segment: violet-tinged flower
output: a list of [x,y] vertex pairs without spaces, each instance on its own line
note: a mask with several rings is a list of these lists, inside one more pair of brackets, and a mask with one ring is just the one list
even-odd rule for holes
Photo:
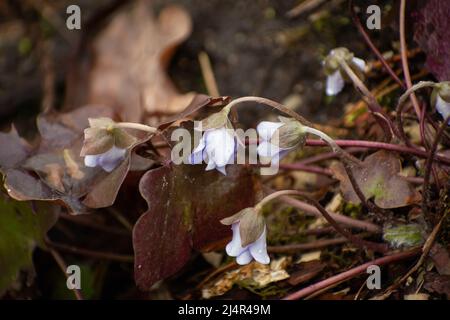
[[280,117],[281,122],[274,122],[264,121],[258,124],[257,129],[258,134],[261,140],[258,146],[257,150],[260,157],[271,158],[272,163],[276,163],[291,150],[300,144],[303,144],[305,140],[305,135],[302,129],[302,125],[298,121],[288,118]]
[[246,246],[242,247],[240,232],[240,222],[236,222],[232,224],[232,230],[233,234],[231,242],[226,245],[226,251],[229,256],[236,257],[236,262],[240,265],[244,265],[250,263],[253,259],[260,263],[264,264],[268,264],[270,261],[267,251],[266,236],[266,229],[265,225],[262,233],[256,241]]
[[324,61],[325,73],[327,74],[326,85],[326,95],[331,96],[337,95],[340,91],[341,92],[344,86],[347,77],[339,62],[340,59],[346,62],[349,66],[357,75],[362,76],[366,65],[365,61],[359,58],[353,56],[353,54],[345,48],[337,48],[333,49]]
[[201,164],[203,161],[207,163],[206,171],[216,169],[223,174],[226,175],[225,165],[232,163],[234,158],[236,145],[236,141],[233,130],[223,127],[206,130],[203,135],[198,146],[193,151],[189,157],[189,164]]
[[[437,112],[442,116],[444,120],[447,119],[450,115],[450,82],[442,82],[438,84],[437,84],[432,94],[432,103],[435,107]],[[450,125],[450,119],[447,124]]]
[[105,152],[100,154],[94,155],[86,155],[84,159],[85,166],[90,167],[94,167],[98,166],[102,167],[105,171],[110,172],[112,171],[125,159],[126,149],[119,148],[113,145],[112,148]]
[[124,160],[127,149],[132,147],[137,140],[136,138],[121,128],[116,127],[116,123],[112,119],[106,118],[90,118],[89,121],[90,127],[84,130],[85,139],[80,154],[84,159],[85,166],[90,167],[94,167],[98,166],[102,167],[105,171],[110,172],[113,170]]

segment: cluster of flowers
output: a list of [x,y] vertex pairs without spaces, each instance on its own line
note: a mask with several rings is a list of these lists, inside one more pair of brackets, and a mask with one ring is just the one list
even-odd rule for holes
[[[94,167],[99,166],[108,172],[114,170],[124,159],[128,151],[137,143],[137,139],[125,131],[124,128],[139,129],[154,133],[156,129],[140,124],[116,123],[109,118],[90,119],[90,127],[85,130],[85,140],[81,154],[87,167]],[[226,165],[233,163],[238,143],[242,143],[235,135],[233,127],[228,118],[230,107],[226,106],[219,112],[212,115],[201,121],[201,127],[195,129],[203,132],[199,143],[189,156],[189,163],[193,165],[205,162],[207,171],[215,169],[226,176]],[[232,240],[226,247],[227,254],[236,258],[237,264],[246,264],[254,260],[267,265],[270,261],[266,247],[266,224],[260,212],[264,199],[254,207],[244,209],[232,216],[221,221],[224,225],[231,225],[233,233]],[[257,152],[260,158],[269,159],[272,163],[276,163],[291,150],[304,144],[306,132],[313,133],[320,131],[305,126],[296,120],[291,118],[280,117],[280,122],[264,121],[258,124],[257,129],[260,140],[257,148]],[[326,94],[331,96],[339,93],[343,89],[345,82],[354,81],[355,76],[363,80],[366,63],[361,59],[354,57],[353,53],[344,48],[335,48],[325,59],[323,63],[326,75]],[[433,91],[430,102],[445,120],[450,116],[450,82],[432,83]]]

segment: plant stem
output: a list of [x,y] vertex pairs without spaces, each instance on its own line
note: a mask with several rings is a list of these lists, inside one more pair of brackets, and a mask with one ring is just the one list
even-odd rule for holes
[[234,106],[241,103],[246,102],[254,102],[264,104],[274,108],[288,115],[297,120],[301,123],[308,126],[313,126],[312,123],[307,120],[301,116],[297,113],[293,111],[281,104],[272,100],[265,98],[254,96],[248,96],[244,97],[241,97],[231,101],[225,108],[229,108],[230,109]]
[[[408,88],[408,89],[399,99],[396,109],[396,119],[397,129],[400,133],[402,139],[408,146],[412,147],[412,145],[407,138],[403,128],[402,116],[404,104],[411,94],[420,89],[427,87],[434,87],[436,83],[429,81],[420,81],[420,82]],[[421,133],[421,138],[425,144],[424,136],[423,138],[422,133],[424,128],[423,126],[424,122],[422,118],[423,117],[419,117],[421,128],[420,127]]]
[[155,133],[159,130],[158,129],[153,127],[138,123],[126,122],[120,122],[115,124],[115,127],[120,128],[130,129],[134,129],[144,131],[151,133]]
[[337,144],[333,139],[324,133],[316,129],[304,126],[303,129],[305,132],[313,134],[319,137],[327,143],[331,147],[333,151],[337,153],[340,157],[350,182],[354,190],[361,202],[363,206],[367,207],[370,210],[381,215],[382,210],[372,203],[367,200],[364,194],[359,186],[357,181],[353,173],[352,166],[348,160],[349,160],[353,163],[357,163],[357,165],[361,165],[361,161],[357,159],[351,155],[347,153],[341,148]]
[[[373,149],[381,149],[391,151],[417,156],[423,158],[428,158],[429,153],[421,149],[417,148],[413,148],[405,146],[381,142],[374,141],[356,140],[341,140],[337,139],[339,140],[335,140],[336,144],[341,147],[361,147]],[[307,139],[305,146],[326,146],[327,143],[317,139]],[[437,153],[435,156],[435,160],[450,166],[450,158],[446,157],[445,155]]]
[[[427,216],[429,205],[429,185],[432,168],[433,161],[439,142],[440,141],[444,131],[447,126],[450,117],[447,117],[444,121],[436,134],[433,144],[429,152],[429,155],[426,161],[425,168],[424,176],[423,191],[423,195],[422,210],[425,217]],[[436,182],[437,184],[437,179]]]
[[[64,260],[62,256],[54,249],[50,247],[48,249],[50,253],[55,260],[61,270],[66,278],[67,280],[68,278],[67,269],[67,265]],[[84,300],[81,291],[78,289],[74,289],[72,290],[74,294],[74,295],[77,300]],[[45,242],[49,245],[50,241],[46,236]]]
[[388,264],[394,262],[399,261],[413,257],[419,254],[420,250],[421,249],[417,248],[405,252],[401,252],[390,255],[385,256],[381,258],[370,261],[359,266],[346,271],[311,285],[296,292],[290,294],[282,300],[296,300],[307,296],[319,290],[329,287],[329,286],[339,282],[348,280],[362,273],[366,272],[367,268],[372,265],[376,265],[380,266]]
[[52,242],[50,241],[48,244],[53,247],[68,252],[75,254],[87,256],[94,258],[100,259],[104,259],[122,262],[133,263],[134,261],[134,257],[130,255],[123,255],[112,253],[96,251],[80,248],[73,246]]
[[268,252],[275,253],[291,253],[300,251],[305,250],[310,250],[323,248],[328,246],[342,244],[348,242],[348,239],[344,237],[338,237],[340,238],[327,239],[319,240],[311,242],[306,243],[294,244],[275,246],[271,246],[267,247]]
[[354,9],[353,0],[349,0],[349,8],[354,22],[358,30],[363,37],[367,44],[376,56],[381,63],[385,69],[390,75],[402,88],[406,89],[405,85],[400,79],[394,71],[387,62],[381,53],[374,44],[370,38],[364,27],[362,26],[361,22]]
[[281,190],[268,195],[258,203],[255,207],[255,211],[260,211],[263,205],[279,197],[289,195],[294,195],[299,196],[305,199],[313,205],[327,221],[329,224],[335,228],[335,230],[345,237],[350,241],[360,248],[365,249],[369,249],[380,252],[384,252],[388,249],[386,245],[363,240],[362,238],[356,237],[346,230],[339,225],[333,218],[323,207],[318,201],[312,198],[304,192],[296,190]]
[[[329,211],[329,215],[336,221],[348,227],[359,229],[375,233],[381,233],[381,228],[377,225],[370,222],[354,219],[344,215],[338,214]],[[312,215],[317,217],[321,217],[321,213],[313,206],[309,204],[299,200],[286,196],[282,196],[281,199],[284,202],[303,211],[308,215]]]
[[389,287],[386,291],[382,296],[384,298],[388,297],[389,295],[405,281],[415,272],[416,272],[423,263],[427,257],[430,251],[438,233],[447,215],[448,211],[446,211],[442,216],[440,220],[436,226],[435,226],[425,242],[422,248],[422,253],[417,263],[399,280]]
[[344,60],[339,60],[339,64],[350,78],[355,86],[362,95],[367,104],[369,109],[374,116],[376,120],[383,129],[388,139],[386,140],[390,141],[392,137],[392,134],[399,135],[395,127],[390,119],[384,112],[381,107],[378,103],[376,99],[370,91]]
[[[399,25],[400,33],[400,45],[402,66],[405,80],[407,88],[409,89],[412,87],[412,83],[408,63],[407,50],[405,32],[405,12],[406,2],[405,0],[401,0],[400,7],[400,17],[399,21],[400,27]],[[413,102],[414,109],[419,120],[421,114],[419,105],[416,96],[413,94],[411,97],[412,104]]]

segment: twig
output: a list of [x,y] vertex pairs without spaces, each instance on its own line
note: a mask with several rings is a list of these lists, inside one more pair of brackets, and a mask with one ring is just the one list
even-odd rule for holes
[[358,247],[362,249],[370,249],[374,251],[384,253],[388,250],[388,246],[385,244],[381,244],[369,241],[364,240],[352,234],[348,231],[340,226],[327,211],[318,201],[304,193],[300,192],[298,195],[304,198],[309,202],[314,205],[331,226],[332,226],[341,234]]
[[90,250],[68,245],[53,242],[49,241],[49,245],[55,248],[71,253],[90,257],[99,259],[103,259],[117,261],[121,262],[134,263],[134,256],[117,254]]
[[[370,232],[377,233],[381,233],[382,229],[378,226],[372,223],[351,218],[347,216],[330,212],[329,211],[329,215],[337,222],[350,227],[363,230]],[[288,196],[282,196],[281,198],[285,203],[302,210],[305,214],[314,216],[321,217],[320,212],[313,206],[309,204],[299,200],[293,198]],[[269,188],[264,188],[265,191],[270,192],[274,192]]]
[[286,16],[290,18],[294,18],[306,12],[314,9],[322,4],[326,0],[305,0],[290,10],[286,13]]
[[358,30],[363,37],[365,41],[370,48],[376,56],[385,69],[390,75],[402,88],[406,89],[405,85],[400,79],[394,71],[387,62],[386,60],[378,49],[374,44],[365,29],[362,25],[360,20],[355,11],[353,4],[353,0],[349,0],[349,8],[354,22]]
[[254,207],[255,211],[259,211],[265,204],[275,199],[276,198],[288,195],[292,195],[301,197],[305,199],[312,204],[327,221],[336,231],[345,237],[354,244],[358,247],[362,249],[370,249],[374,251],[381,252],[386,252],[388,247],[384,244],[374,243],[376,242],[367,241],[355,236],[345,229],[340,226],[327,211],[318,201],[311,197],[306,193],[301,191],[295,190],[282,190],[271,193],[265,197]]
[[422,210],[425,217],[427,216],[429,205],[429,185],[432,168],[433,160],[440,140],[446,127],[447,127],[450,116],[444,120],[439,129],[436,135],[425,164],[424,180],[423,187],[423,195]]
[[[382,142],[359,140],[335,140],[336,144],[342,147],[363,147],[373,149],[380,149],[413,155],[423,158],[428,158],[429,153],[421,149],[408,147],[407,146],[392,144]],[[323,141],[316,139],[307,139],[305,146],[325,146],[328,144]],[[450,158],[449,158],[442,154],[436,153],[435,158],[436,161],[443,163],[450,166]]]
[[212,68],[211,63],[209,57],[206,52],[203,51],[198,54],[198,58],[200,65],[202,74],[207,91],[209,95],[215,97],[219,97],[220,95],[215,77]]
[[340,244],[348,242],[348,239],[344,237],[339,237],[339,238],[319,240],[311,242],[298,244],[294,244],[274,246],[268,246],[267,248],[268,252],[275,253],[289,253],[296,252],[304,250],[309,250],[323,248],[328,246]]
[[[48,247],[48,249],[66,278],[67,280],[68,278],[67,269],[67,265],[62,257],[57,251],[50,247]],[[82,294],[80,290],[76,288],[72,290],[76,299],[79,300],[84,300]],[[51,243],[49,239],[47,238],[46,237],[45,241],[48,245],[49,244]]]
[[[412,87],[412,83],[408,63],[407,51],[405,32],[405,12],[406,2],[405,0],[401,0],[400,7],[400,17],[399,21],[400,25],[400,45],[402,66],[405,80],[407,88],[409,89]],[[413,104],[416,114],[419,120],[421,114],[419,105],[416,97],[413,93],[411,96],[411,100]]]
[[107,208],[107,211],[113,215],[119,223],[121,223],[127,230],[131,232],[133,230],[133,226],[128,220],[125,216],[123,216],[121,212],[118,210],[112,207],[108,207],[110,208]]
[[327,176],[332,176],[333,174],[331,170],[326,168],[318,167],[320,166],[307,165],[300,163],[294,163],[290,164],[279,164],[279,168],[283,170],[296,170],[313,173],[319,174]]
[[438,233],[447,215],[448,211],[446,211],[442,216],[439,222],[433,229],[422,248],[422,253],[417,263],[399,280],[389,287],[386,291],[381,297],[384,298],[388,297],[389,295],[405,281],[415,272],[419,269],[427,257],[430,251]]
[[335,283],[340,282],[344,280],[348,280],[366,271],[369,266],[374,265],[382,266],[390,263],[403,260],[412,257],[416,256],[420,251],[419,247],[408,251],[385,256],[381,258],[377,259],[371,261],[326,279],[302,289],[289,295],[282,299],[285,300],[296,300],[302,298],[311,294],[317,291],[330,286]]

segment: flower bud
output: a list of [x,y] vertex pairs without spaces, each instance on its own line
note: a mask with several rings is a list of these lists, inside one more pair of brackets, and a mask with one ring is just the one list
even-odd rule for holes
[[80,154],[81,156],[92,155],[96,155],[105,153],[115,146],[120,149],[126,149],[132,146],[136,142],[136,138],[124,130],[125,129],[115,127],[115,122],[109,118],[90,118],[89,121],[90,127],[84,130],[85,139]]
[[[436,109],[436,111],[440,113],[444,120],[450,116],[450,82],[439,82],[434,88],[431,97],[431,103]],[[449,123],[450,126],[450,120]]]
[[213,129],[217,129],[222,127],[231,128],[231,125],[228,116],[230,110],[226,107],[222,109],[222,110],[211,115],[201,121],[201,126],[202,124],[201,130],[204,131]]
[[278,117],[283,124],[277,129],[276,129],[269,142],[278,147],[282,149],[289,149],[295,147],[299,145],[303,146],[306,141],[306,135],[303,129],[303,125],[298,121],[291,118],[282,117]]
[[230,217],[222,219],[221,223],[225,225],[231,225],[239,222],[239,226],[241,242],[242,247],[246,246],[257,241],[260,236],[261,236],[265,229],[265,221],[261,214],[252,207],[243,209],[236,214]]

